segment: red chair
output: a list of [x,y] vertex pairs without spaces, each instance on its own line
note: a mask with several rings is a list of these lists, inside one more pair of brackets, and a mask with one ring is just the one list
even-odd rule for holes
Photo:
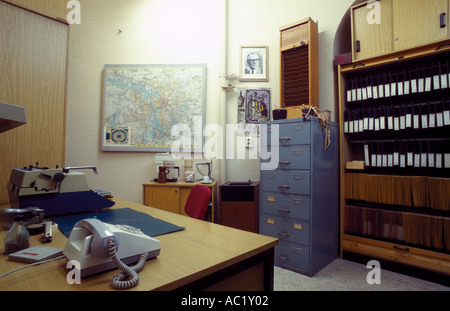
[[211,199],[211,194],[212,192],[210,188],[204,185],[196,184],[191,190],[185,205],[185,212],[191,217],[197,219],[204,220],[207,209]]

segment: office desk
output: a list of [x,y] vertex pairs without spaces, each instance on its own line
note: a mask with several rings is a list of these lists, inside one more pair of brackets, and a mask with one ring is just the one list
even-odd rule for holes
[[[277,239],[231,228],[142,205],[115,198],[116,203],[113,208],[121,208],[128,207],[185,228],[184,230],[156,237],[161,243],[161,254],[155,259],[149,260],[139,274],[140,280],[139,285],[132,290],[273,290],[273,261],[274,247],[278,243]],[[114,290],[110,284],[113,277],[119,270],[108,271],[85,279],[81,279],[81,284],[68,284],[66,280],[67,273],[72,270],[66,268],[67,258],[19,270],[0,279],[0,290],[59,290],[72,291],[95,290]],[[7,260],[7,255],[0,254],[0,275],[26,264]],[[61,248],[65,246],[67,239],[59,230],[54,230],[52,242],[44,245]],[[7,232],[3,228],[0,232],[1,253],[4,249],[3,240]],[[32,236],[31,246],[40,244],[41,235]]]

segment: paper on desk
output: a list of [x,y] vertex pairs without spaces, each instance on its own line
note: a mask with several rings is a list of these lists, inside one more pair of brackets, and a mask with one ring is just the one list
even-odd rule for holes
[[58,227],[63,234],[68,238],[75,224],[80,220],[88,218],[96,218],[106,223],[117,225],[128,225],[139,229],[146,235],[153,237],[177,231],[184,230],[185,228],[173,224],[153,217],[147,214],[142,213],[129,208],[122,208],[118,209],[114,209],[70,215],[53,217],[52,221],[58,224]]

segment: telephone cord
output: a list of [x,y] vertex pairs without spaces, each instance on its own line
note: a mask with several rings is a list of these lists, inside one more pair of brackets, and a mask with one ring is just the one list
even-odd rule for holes
[[[139,277],[137,273],[141,271],[146,261],[148,256],[147,252],[142,253],[138,262],[134,267],[130,267],[125,264],[117,257],[116,248],[114,241],[114,239],[108,239],[108,248],[109,254],[113,262],[117,268],[123,271],[122,273],[115,275],[112,281],[112,286],[116,289],[127,289],[135,287],[139,281]],[[129,280],[125,279],[129,278]]]
[[5,273],[1,275],[0,274],[0,278],[1,278],[19,270],[33,266],[38,265],[45,263],[47,263],[53,261],[59,260],[65,258],[65,257],[63,254],[62,256],[58,256],[58,257],[33,263],[20,267]]

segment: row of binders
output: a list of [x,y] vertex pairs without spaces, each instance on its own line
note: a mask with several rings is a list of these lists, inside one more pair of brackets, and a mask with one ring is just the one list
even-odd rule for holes
[[435,101],[423,103],[407,103],[392,105],[384,105],[374,106],[370,105],[363,107],[344,110],[344,133],[348,134],[352,134],[376,132],[415,130],[443,129],[450,126],[450,100]]
[[399,172],[408,170],[410,172],[414,171],[418,173],[422,171],[426,175],[431,175],[450,176],[450,140],[395,140],[393,141],[375,141],[364,143],[364,158],[365,168],[372,171],[377,171],[394,172],[394,170]]
[[345,173],[344,178],[345,188],[345,199],[379,204],[427,209],[438,211],[450,212],[450,178],[442,178],[423,176],[382,175],[378,174],[354,173]]
[[408,95],[413,95],[442,90],[446,90],[450,88],[450,60],[441,59],[428,63],[415,65],[413,64],[405,65],[399,68],[393,68],[383,72],[375,72],[359,74],[348,78],[346,94],[347,103],[356,102],[362,103],[369,100],[376,100]]
[[346,205],[344,222],[345,226],[345,233],[352,234],[396,242],[404,243],[410,245],[415,245],[432,249],[449,252],[450,250],[450,217],[442,217],[406,212],[356,206],[352,205]]

